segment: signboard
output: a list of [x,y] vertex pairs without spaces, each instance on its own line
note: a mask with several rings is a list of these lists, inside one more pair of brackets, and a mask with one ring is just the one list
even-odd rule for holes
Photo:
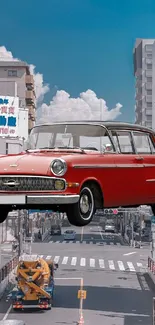
[[18,135],[18,123],[19,105],[19,98],[17,97],[13,97],[9,96],[5,97],[6,96],[0,96],[0,137],[10,136],[13,137],[17,137]]
[[86,299],[86,290],[78,290],[78,299]]

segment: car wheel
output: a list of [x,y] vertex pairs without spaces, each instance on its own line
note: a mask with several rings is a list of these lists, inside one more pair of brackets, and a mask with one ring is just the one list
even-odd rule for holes
[[95,205],[94,196],[90,188],[88,187],[83,187],[80,194],[79,202],[73,205],[68,206],[68,209],[67,214],[69,222],[73,225],[78,226],[83,226],[88,225],[91,221],[93,217],[95,208]]
[[13,209],[11,209],[7,206],[3,205],[5,206],[1,207],[0,224],[1,223],[3,223],[6,219],[8,215],[8,213]]

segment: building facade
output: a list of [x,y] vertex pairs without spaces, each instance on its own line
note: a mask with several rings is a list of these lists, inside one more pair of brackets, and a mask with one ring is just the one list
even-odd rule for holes
[[136,39],[136,41],[133,52],[134,75],[135,77],[135,102],[136,100],[135,109],[135,123],[139,124],[155,129],[155,39]]
[[35,123],[35,101],[34,80],[33,75],[30,74],[30,71],[29,66],[27,63],[20,61],[0,61],[0,96],[10,96],[19,97],[19,107],[21,110],[28,109],[28,129],[30,133],[30,129],[31,130]]

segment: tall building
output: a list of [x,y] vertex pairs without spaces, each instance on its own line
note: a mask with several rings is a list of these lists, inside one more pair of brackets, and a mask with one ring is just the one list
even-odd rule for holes
[[136,88],[135,99],[136,103],[135,108],[135,123],[136,123],[155,129],[155,39],[136,39],[136,41],[133,53],[134,68],[135,82],[135,90]]
[[10,96],[19,97],[19,108],[25,109],[27,108],[29,113],[28,118],[28,127],[29,131],[31,130],[35,123],[35,100],[34,81],[33,77],[30,73],[29,65],[27,63],[20,61],[0,61],[0,96]]

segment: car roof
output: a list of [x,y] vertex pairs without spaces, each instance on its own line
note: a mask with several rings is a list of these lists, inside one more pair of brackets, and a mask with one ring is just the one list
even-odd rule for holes
[[78,120],[76,121],[62,121],[64,122],[59,121],[51,123],[37,124],[34,128],[45,125],[48,126],[52,125],[69,124],[69,125],[76,124],[80,125],[85,124],[90,125],[94,124],[93,125],[105,126],[108,129],[117,129],[115,128],[130,130],[136,130],[149,132],[153,134],[155,134],[155,130],[146,127],[138,124],[134,124],[125,122],[114,121],[110,121],[92,120],[93,121],[85,120]]
[[8,320],[2,320],[0,321],[0,325],[26,325],[24,321],[20,320],[12,320],[6,319]]

